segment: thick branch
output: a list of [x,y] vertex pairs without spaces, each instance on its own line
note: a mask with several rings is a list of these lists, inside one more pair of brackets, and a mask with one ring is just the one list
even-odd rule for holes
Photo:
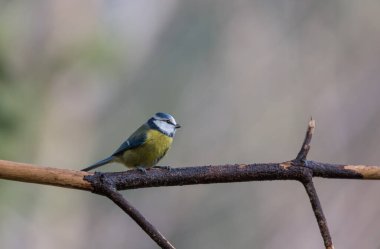
[[[202,166],[176,168],[172,168],[170,171],[162,169],[150,169],[144,174],[136,170],[131,170],[123,172],[101,173],[91,173],[62,169],[43,167],[29,164],[0,160],[0,179],[4,179],[17,181],[51,185],[56,186],[91,191],[95,190],[92,186],[95,182],[99,182],[102,174],[111,180],[118,190],[166,186],[175,186],[199,184],[221,183],[249,181],[278,180],[299,180],[302,174],[304,165],[292,162],[260,164],[245,164]],[[380,166],[354,165],[333,164],[311,161],[307,161],[305,167],[311,169],[313,177],[352,179],[367,179],[380,180]]]
[[84,177],[90,175],[90,173],[65,169],[61,169],[46,167],[38,166],[30,164],[22,163],[0,160],[0,179],[4,179],[25,182],[57,186],[61,187],[78,189],[83,190],[92,191],[93,189],[92,185],[88,181],[84,180]]
[[106,176],[114,185],[115,189],[122,190],[151,187],[172,186],[236,182],[274,180],[301,180],[305,170],[309,169],[314,177],[355,179],[380,179],[380,167],[374,166],[334,165],[311,161],[307,161],[306,166],[301,161],[300,163],[290,161],[282,163],[256,164],[245,164],[205,166],[178,168],[173,168],[169,171],[160,169],[149,169],[146,175],[136,170],[124,172],[101,173],[97,172],[93,175],[86,176],[85,179],[95,185],[100,181],[102,176]]
[[323,238],[326,249],[333,249],[332,241],[322,209],[312,181],[312,177],[359,179],[380,179],[380,167],[376,166],[332,164],[305,160],[310,149],[310,144],[315,125],[315,121],[310,120],[303,144],[300,151],[294,160],[281,163],[253,164],[243,164],[178,168],[170,170],[150,169],[146,174],[135,169],[127,172],[101,173],[97,172],[93,174],[87,172],[41,167],[28,164],[18,163],[0,160],[0,178],[4,179],[50,185],[85,190],[104,195],[109,198],[135,220],[150,237],[162,248],[174,248],[155,228],[116,190],[121,190],[151,187],[183,185],[253,181],[276,180],[297,180],[303,183],[307,192]]

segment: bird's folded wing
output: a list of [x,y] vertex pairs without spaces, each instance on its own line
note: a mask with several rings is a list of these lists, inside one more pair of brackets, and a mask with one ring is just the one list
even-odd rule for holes
[[147,131],[149,128],[144,124],[137,130],[124,142],[120,145],[120,147],[110,156],[117,156],[123,153],[127,150],[135,148],[145,143],[147,138]]

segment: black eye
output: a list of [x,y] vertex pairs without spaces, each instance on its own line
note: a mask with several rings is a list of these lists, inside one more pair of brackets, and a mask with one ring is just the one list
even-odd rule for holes
[[166,120],[166,123],[171,124],[172,124],[170,120]]

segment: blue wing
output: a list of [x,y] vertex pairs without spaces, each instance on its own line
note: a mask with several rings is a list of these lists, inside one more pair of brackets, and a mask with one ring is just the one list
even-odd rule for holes
[[147,136],[147,130],[150,128],[145,124],[144,124],[137,130],[123,143],[120,146],[112,155],[88,167],[82,170],[83,171],[88,171],[99,167],[106,164],[110,163],[114,161],[115,157],[121,156],[126,150],[132,149],[142,145],[146,142]]
[[110,156],[118,156],[125,152],[127,150],[135,148],[145,143],[147,138],[147,131],[149,128],[144,124],[137,130],[124,142],[120,145],[120,147]]

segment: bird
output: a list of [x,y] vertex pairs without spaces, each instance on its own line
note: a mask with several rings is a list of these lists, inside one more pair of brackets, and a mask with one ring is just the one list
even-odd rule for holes
[[135,168],[145,173],[146,173],[146,168],[157,167],[170,169],[170,167],[160,166],[155,165],[164,157],[171,146],[177,129],[181,128],[181,125],[177,124],[173,116],[167,113],[162,112],[158,112],[150,118],[122,143],[116,151],[108,157],[93,164],[81,170],[84,171],[88,171],[113,162],[123,163],[127,168]]

